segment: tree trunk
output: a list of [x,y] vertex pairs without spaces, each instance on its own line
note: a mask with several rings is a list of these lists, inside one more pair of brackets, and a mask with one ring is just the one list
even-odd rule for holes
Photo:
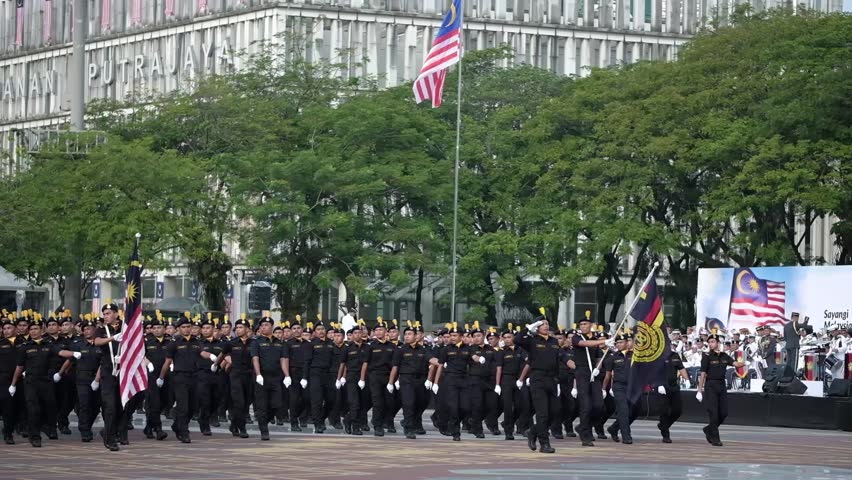
[[415,321],[420,322],[421,326],[423,324],[422,305],[422,293],[425,273],[422,268],[418,268],[418,273],[417,284],[415,288],[415,292],[414,311]]

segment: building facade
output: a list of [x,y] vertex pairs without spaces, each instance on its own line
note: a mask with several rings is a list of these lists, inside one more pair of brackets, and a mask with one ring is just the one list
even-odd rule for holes
[[[285,32],[297,32],[309,40],[307,58],[324,58],[349,64],[348,76],[374,76],[382,87],[395,86],[415,78],[448,2],[437,0],[1,0],[0,11],[0,175],[11,175],[25,167],[26,156],[54,131],[68,123],[70,103],[69,83],[74,3],[84,1],[88,4],[85,86],[86,99],[125,99],[136,95],[161,94],[191,86],[193,78],[242,68],[245,53],[257,52],[261,41],[275,42]],[[566,75],[584,76],[591,68],[647,60],[676,60],[679,48],[695,33],[715,21],[724,23],[742,0],[465,0],[464,48],[483,49],[505,44],[512,47],[516,55],[505,63],[526,63]],[[176,259],[175,269],[150,276],[142,286],[143,300],[152,304],[164,297],[197,295],[197,288]],[[370,314],[413,319],[412,307],[405,292],[397,292],[368,310]],[[236,269],[230,295],[233,313],[247,311],[249,293],[255,285],[250,271]],[[449,316],[438,300],[447,288],[444,282],[435,278],[425,295],[424,313],[429,323]],[[101,278],[87,295],[92,302],[123,296],[120,279]],[[566,300],[560,308],[561,320],[574,318],[585,306],[580,299],[593,297],[580,288],[577,302]],[[842,0],[803,0],[801,5],[824,11],[840,11]],[[327,291],[321,311],[335,318],[337,298],[345,298],[343,291]],[[754,0],[755,10],[792,5],[782,0]],[[829,233],[812,243],[832,249]],[[239,260],[239,246],[231,245],[231,254]],[[45,309],[55,306],[48,291]]]

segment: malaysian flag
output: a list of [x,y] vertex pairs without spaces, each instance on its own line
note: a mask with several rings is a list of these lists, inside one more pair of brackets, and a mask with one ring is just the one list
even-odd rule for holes
[[101,28],[105,31],[110,29],[111,25],[111,0],[102,0],[101,7]]
[[120,382],[119,388],[122,404],[125,405],[136,393],[146,391],[148,384],[148,377],[143,360],[145,353],[143,320],[141,312],[141,272],[142,268],[138,256],[138,241],[132,255],[126,277],[125,322],[122,332],[121,351],[119,355],[120,370],[119,374]]
[[424,64],[414,82],[413,89],[415,99],[418,104],[427,99],[431,99],[433,108],[441,106],[444,85],[447,69],[454,64],[459,62],[461,54],[462,0],[453,0],[435,39],[425,59]]
[[24,0],[16,0],[16,24],[15,45],[22,46],[24,41]]
[[766,280],[759,278],[748,268],[735,269],[730,299],[730,306],[728,322],[728,328],[742,327],[753,328],[759,325],[776,324],[782,325],[786,322],[785,313],[785,283]]
[[53,11],[52,4],[52,0],[44,0],[43,23],[43,44],[49,44],[52,40],[52,21],[53,23],[52,17]]
[[164,14],[168,17],[173,17],[175,14],[175,0],[165,0],[164,5]]
[[141,24],[142,20],[143,13],[143,9],[142,0],[132,0],[131,11],[131,20],[134,25]]

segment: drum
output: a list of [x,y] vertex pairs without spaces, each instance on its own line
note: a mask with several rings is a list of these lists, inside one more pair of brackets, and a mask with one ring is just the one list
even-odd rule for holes
[[825,357],[824,364],[824,368],[829,371],[834,369],[835,365],[837,365],[841,360],[836,356],[837,355],[833,353]]
[[809,352],[804,354],[805,365],[804,368],[804,379],[810,381],[815,381],[822,380],[823,376],[824,366],[823,364],[825,355],[814,352]]
[[847,379],[852,380],[852,352],[846,354],[845,359],[845,374],[844,378]]

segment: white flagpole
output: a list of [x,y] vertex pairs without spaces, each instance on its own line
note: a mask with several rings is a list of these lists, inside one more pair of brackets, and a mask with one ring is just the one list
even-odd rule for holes
[[457,241],[458,219],[459,177],[460,161],[460,136],[462,119],[461,114],[462,90],[462,67],[463,41],[463,5],[461,11],[457,12],[459,19],[459,51],[457,97],[457,111],[454,180],[453,220],[452,243],[451,297],[451,323],[455,324],[456,318],[456,295],[457,273]]

